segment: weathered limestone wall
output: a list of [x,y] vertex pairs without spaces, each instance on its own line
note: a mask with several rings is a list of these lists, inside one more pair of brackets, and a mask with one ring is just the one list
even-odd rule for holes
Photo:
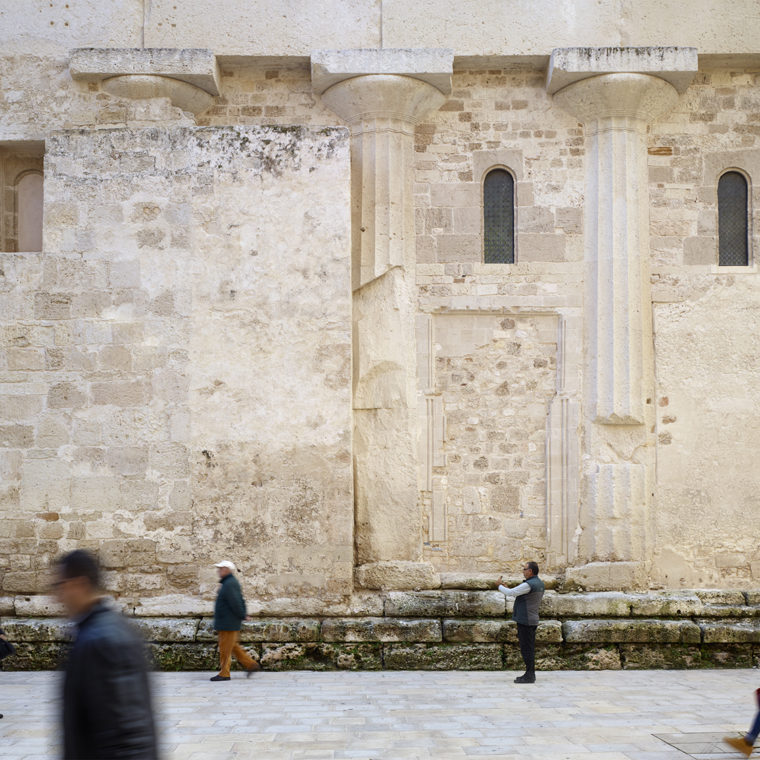
[[45,170],[45,230],[43,254],[2,254],[2,431],[3,435],[2,588],[6,593],[44,591],[47,563],[60,551],[82,545],[98,548],[108,572],[108,585],[124,599],[215,592],[213,559],[231,553],[254,584],[255,596],[347,596],[353,587],[350,367],[351,340],[348,137],[343,129],[166,127],[61,131],[48,135]]
[[[760,577],[760,550],[757,539],[758,502],[755,453],[760,445],[760,419],[756,401],[760,387],[756,370],[760,361],[757,257],[760,251],[760,123],[760,75],[757,70],[705,69],[681,100],[672,115],[652,129],[649,146],[651,249],[657,383],[657,547],[653,564],[653,580],[672,586],[708,585],[745,587]],[[751,267],[718,269],[717,218],[717,182],[720,174],[731,167],[744,171],[750,183]]]
[[548,405],[556,390],[556,367],[558,328],[556,315],[535,316],[446,313],[432,317],[434,356],[428,358],[434,374],[432,400],[438,404],[442,434],[436,445],[429,510],[431,523],[437,519],[432,501],[439,500],[446,520],[445,541],[434,542],[427,553],[437,570],[499,573],[505,567],[516,570],[518,564],[534,557],[546,558],[545,442]]
[[[427,557],[438,569],[454,571],[518,570],[529,557],[557,569],[572,556],[574,536],[566,534],[553,543],[546,531],[553,517],[566,524],[577,522],[577,514],[559,514],[563,506],[577,501],[577,466],[572,471],[576,448],[566,453],[564,469],[550,441],[564,439],[577,448],[578,426],[572,414],[557,414],[563,403],[577,404],[582,358],[580,311],[583,288],[583,131],[574,119],[551,103],[540,71],[527,67],[488,71],[454,71],[452,95],[442,108],[416,130],[416,208],[419,299],[418,333],[420,390],[427,401],[420,411],[422,431],[419,484],[429,521]],[[487,171],[498,166],[507,167],[515,177],[516,229],[516,265],[482,265],[482,182]],[[546,454],[557,465],[550,476]]]

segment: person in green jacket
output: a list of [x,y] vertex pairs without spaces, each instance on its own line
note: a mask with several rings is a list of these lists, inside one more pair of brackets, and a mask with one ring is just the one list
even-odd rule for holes
[[210,678],[211,681],[231,681],[230,668],[233,654],[245,670],[248,678],[255,670],[260,670],[260,665],[239,645],[239,634],[243,621],[247,618],[246,607],[239,582],[235,576],[235,565],[227,559],[215,564],[219,578],[220,586],[215,603],[214,616],[214,628],[217,632],[220,658],[220,672],[215,676]]

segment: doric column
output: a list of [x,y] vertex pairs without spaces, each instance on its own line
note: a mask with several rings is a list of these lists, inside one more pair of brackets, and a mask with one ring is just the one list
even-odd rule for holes
[[589,586],[628,586],[644,583],[648,551],[649,511],[653,478],[654,366],[649,283],[647,125],[672,109],[696,70],[696,52],[692,49],[573,49],[553,52],[548,88],[557,102],[586,126],[585,257],[586,261],[584,403],[584,483],[578,560],[589,563],[573,574]]
[[413,201],[413,145],[415,125],[444,102],[450,89],[453,54],[449,51],[374,50],[370,51],[323,51],[312,54],[312,84],[324,103],[350,125],[352,144],[352,264],[354,344],[353,375],[356,560],[358,583],[373,588],[410,588],[435,586],[437,577],[429,564],[422,562],[422,523],[416,474],[417,430],[415,311],[416,307],[414,210]]

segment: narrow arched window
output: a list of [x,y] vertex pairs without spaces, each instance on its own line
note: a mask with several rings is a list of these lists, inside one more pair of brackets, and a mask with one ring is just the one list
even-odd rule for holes
[[17,251],[42,251],[43,196],[43,178],[42,173],[35,171],[24,173],[16,184],[17,241]]
[[720,177],[718,185],[718,226],[719,248],[719,266],[747,266],[749,262],[748,188],[747,180],[744,175],[736,171],[728,171]]
[[514,179],[511,173],[504,169],[498,168],[489,171],[485,178],[483,187],[484,239],[484,263],[515,263],[514,228]]

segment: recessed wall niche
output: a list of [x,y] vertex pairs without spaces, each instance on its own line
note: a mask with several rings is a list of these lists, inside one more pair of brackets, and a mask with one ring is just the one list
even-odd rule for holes
[[42,251],[44,142],[39,141],[0,142],[0,250],[8,252]]

